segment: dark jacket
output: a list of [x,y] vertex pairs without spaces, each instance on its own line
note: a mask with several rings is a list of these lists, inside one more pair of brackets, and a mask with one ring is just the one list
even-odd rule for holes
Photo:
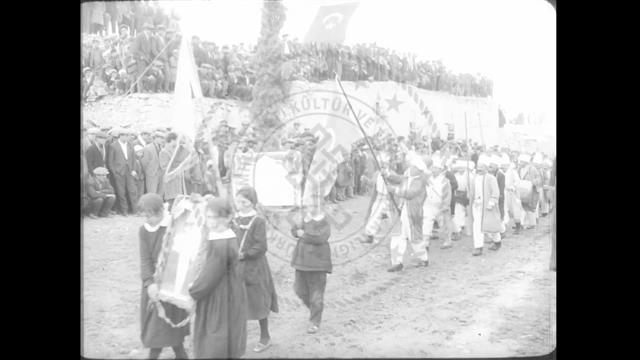
[[135,154],[131,145],[127,143],[127,152],[128,154],[126,160],[119,141],[117,140],[110,144],[110,150],[108,153],[108,161],[107,163],[109,172],[115,175],[124,176],[134,170]]
[[238,358],[245,354],[247,335],[247,295],[245,286],[238,272],[238,245],[236,237],[232,235],[227,238],[223,238],[212,240],[206,240],[206,260],[199,275],[193,283],[189,290],[191,296],[196,302],[196,315],[194,324],[193,345],[194,358]]
[[[233,221],[233,230],[237,235],[239,245],[248,230],[244,243],[240,252],[244,254],[244,258],[239,263],[240,273],[244,280],[247,289],[248,309],[248,320],[261,320],[268,316],[270,311],[278,312],[278,305],[276,291],[274,283],[266,255],[267,249],[267,243],[266,220],[258,215],[246,217],[236,217]],[[251,223],[250,228],[246,227]]]
[[[322,271],[332,273],[331,250],[328,240],[331,234],[330,224],[325,217],[318,221],[312,219],[307,222],[303,222],[302,229],[304,233],[299,239],[294,250],[291,264],[296,270],[305,271]],[[292,228],[292,233],[294,237],[299,237],[296,233],[299,228],[297,225]]]
[[154,56],[154,44],[153,35],[150,34],[148,38],[145,37],[144,33],[140,33],[135,39],[133,46],[132,51],[136,60],[141,60],[148,64],[150,63]]
[[105,167],[106,154],[103,153],[106,152],[106,144],[104,150],[100,149],[96,144],[91,144],[88,148],[85,153],[87,164],[88,170],[90,174],[93,174],[93,170],[98,167]]

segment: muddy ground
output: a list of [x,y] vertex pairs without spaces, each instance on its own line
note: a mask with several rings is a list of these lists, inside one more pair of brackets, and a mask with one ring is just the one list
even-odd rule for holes
[[[546,354],[554,349],[556,341],[556,273],[548,271],[550,254],[550,230],[548,218],[542,218],[537,230],[530,230],[518,236],[508,236],[498,252],[488,251],[487,245],[483,256],[472,258],[472,238],[465,237],[454,243],[454,248],[441,251],[439,240],[431,240],[430,265],[426,268],[415,268],[407,260],[405,270],[399,273],[388,273],[389,261],[388,236],[367,252],[369,245],[352,245],[351,261],[334,267],[334,272],[328,276],[323,321],[320,332],[314,335],[306,334],[308,311],[297,299],[292,289],[294,271],[276,250],[268,254],[280,301],[280,313],[271,315],[270,326],[273,346],[259,355],[251,351],[259,337],[258,321],[250,321],[246,358],[295,357],[440,357],[529,356]],[[83,227],[83,355],[88,357],[111,358],[144,358],[147,352],[140,344],[139,301],[141,282],[139,278],[139,254],[137,232],[143,221],[141,217],[116,217],[104,219],[84,219]],[[350,239],[360,234],[368,199],[361,197],[340,204],[354,216],[342,230],[333,229],[332,237]],[[160,358],[173,358],[172,350],[165,349]],[[191,356],[191,337],[186,338],[187,350]]]

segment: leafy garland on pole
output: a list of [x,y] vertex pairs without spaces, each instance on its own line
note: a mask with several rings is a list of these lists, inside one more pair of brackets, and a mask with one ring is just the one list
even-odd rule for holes
[[262,19],[261,34],[257,44],[256,54],[254,58],[254,63],[257,70],[256,81],[252,91],[253,99],[251,106],[251,116],[259,136],[258,141],[265,141],[260,147],[265,151],[279,150],[279,136],[273,134],[272,132],[282,125],[279,113],[282,103],[289,91],[289,87],[282,74],[282,67],[285,61],[284,52],[284,44],[279,35],[280,31],[284,24],[286,17],[285,8],[281,0],[265,0],[262,12]]

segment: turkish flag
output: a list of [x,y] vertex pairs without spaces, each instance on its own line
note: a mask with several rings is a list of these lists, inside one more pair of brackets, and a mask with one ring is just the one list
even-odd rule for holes
[[308,31],[304,40],[305,42],[326,43],[343,43],[345,39],[348,22],[355,11],[359,3],[353,2],[334,5],[321,6],[319,9],[314,21]]

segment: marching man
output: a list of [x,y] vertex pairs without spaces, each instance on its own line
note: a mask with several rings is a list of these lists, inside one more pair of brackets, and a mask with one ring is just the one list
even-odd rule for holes
[[[399,186],[391,186],[390,191],[405,201],[401,208],[401,235],[392,237],[390,245],[392,267],[387,270],[391,272],[399,271],[403,269],[403,259],[407,246],[407,242],[410,242],[411,248],[416,258],[420,261],[418,266],[428,266],[427,243],[423,236],[423,210],[426,193],[428,171],[424,162],[415,152],[411,151],[406,155],[407,169]],[[444,205],[448,208],[449,204]]]
[[[376,234],[381,230],[382,220],[387,218],[391,218],[395,213],[393,201],[391,199],[391,195],[387,188],[383,177],[386,174],[378,173],[376,180],[375,186],[369,207],[366,219],[368,219],[365,228],[365,233],[366,239],[361,242],[366,243],[373,243],[375,234]],[[389,175],[390,171],[389,166],[390,157],[384,153],[380,157],[380,166],[383,172]]]
[[496,178],[488,172],[488,159],[485,155],[481,155],[478,160],[476,176],[470,189],[471,209],[474,247],[473,256],[481,256],[484,245],[484,239],[485,235],[493,239],[493,243],[489,250],[498,250],[501,246],[501,239],[500,234],[502,227],[498,202],[500,194]]
[[440,248],[445,249],[452,247],[451,230],[451,213],[450,209],[451,205],[452,190],[450,181],[445,176],[445,172],[444,159],[433,156],[431,170],[432,175],[429,179],[426,191],[427,196],[423,208],[423,235],[427,248],[429,245],[429,241],[433,228],[434,221],[439,220],[439,229],[440,231],[439,238],[445,240]]
[[467,236],[472,235],[470,223],[467,220],[471,217],[468,216],[469,202],[470,184],[473,180],[473,176],[472,172],[475,166],[475,165],[472,161],[458,160],[453,164],[453,168],[458,186],[458,189],[454,195],[455,205],[455,210],[453,218],[453,231],[456,237],[460,238],[463,227]]
[[520,177],[515,164],[513,163],[507,158],[507,162],[503,166],[503,170],[505,173],[505,203],[507,210],[507,214],[514,219],[515,224],[514,229],[514,234],[519,234],[523,228],[521,223],[522,223],[524,216],[524,210],[522,207],[520,196],[517,190],[517,186],[520,181]]

